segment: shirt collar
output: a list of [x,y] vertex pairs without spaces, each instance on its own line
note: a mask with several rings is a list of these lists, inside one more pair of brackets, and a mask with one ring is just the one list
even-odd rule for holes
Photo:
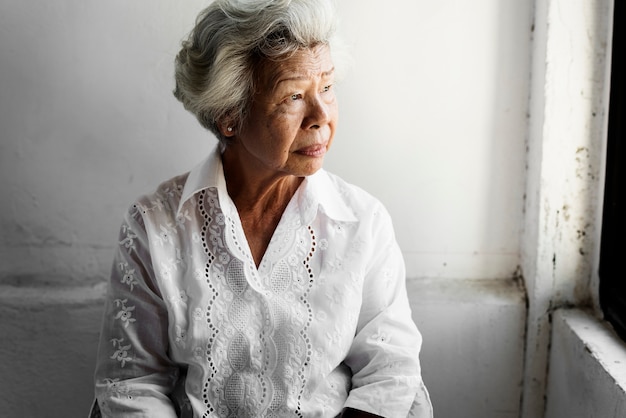
[[[312,175],[307,177],[298,192],[300,201],[301,213],[305,218],[307,222],[311,222],[320,206],[326,215],[334,220],[352,222],[358,220],[353,212],[347,205],[336,184],[332,179],[330,174],[321,168]],[[189,172],[177,210],[177,215],[186,201],[200,191],[213,187],[217,189],[220,199],[230,201],[227,192],[221,156],[221,148],[217,145],[212,152],[201,162]]]
[[322,169],[305,179],[303,193],[308,197],[309,203],[308,207],[315,210],[319,206],[328,217],[337,221],[353,222],[357,220],[355,214],[347,204],[336,183],[328,172]]
[[217,188],[220,193],[226,192],[226,187],[222,164],[220,147],[216,146],[208,156],[190,171],[184,186],[177,210],[177,214],[180,212],[185,202],[197,193],[211,187]]

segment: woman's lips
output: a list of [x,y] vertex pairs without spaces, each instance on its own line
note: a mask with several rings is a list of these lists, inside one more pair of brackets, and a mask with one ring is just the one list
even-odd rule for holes
[[313,145],[301,148],[296,151],[298,154],[310,157],[318,157],[323,156],[326,152],[327,149],[326,144],[316,144],[314,145]]

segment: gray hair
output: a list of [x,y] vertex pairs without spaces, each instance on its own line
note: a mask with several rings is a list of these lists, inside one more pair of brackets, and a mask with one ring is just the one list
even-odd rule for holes
[[185,108],[197,117],[202,126],[213,132],[225,146],[229,140],[220,131],[219,123],[226,118],[232,120],[236,130],[244,121],[255,90],[255,67],[263,58],[277,61],[287,58],[300,49],[314,47],[321,44],[329,45],[335,61],[343,61],[336,55],[342,49],[336,37],[336,21],[333,0],[216,0],[199,14],[194,28],[184,42],[175,62],[175,97],[182,102]]

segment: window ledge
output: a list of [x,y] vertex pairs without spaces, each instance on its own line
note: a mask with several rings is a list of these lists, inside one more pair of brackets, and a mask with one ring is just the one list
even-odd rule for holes
[[567,416],[573,418],[595,416],[626,416],[626,344],[615,333],[609,324],[582,310],[576,309],[564,309],[554,312],[553,325],[552,344],[548,385],[546,418]]

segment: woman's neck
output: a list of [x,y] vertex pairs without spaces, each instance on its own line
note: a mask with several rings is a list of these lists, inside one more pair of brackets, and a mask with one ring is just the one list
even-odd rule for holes
[[228,194],[235,204],[253,257],[257,266],[259,265],[282,215],[304,178],[288,175],[253,172],[242,165],[234,158],[225,152],[222,158]]
[[296,176],[251,169],[249,165],[243,163],[234,156],[225,151],[222,157],[227,190],[239,212],[262,214],[267,211],[278,211],[282,212],[304,179]]

